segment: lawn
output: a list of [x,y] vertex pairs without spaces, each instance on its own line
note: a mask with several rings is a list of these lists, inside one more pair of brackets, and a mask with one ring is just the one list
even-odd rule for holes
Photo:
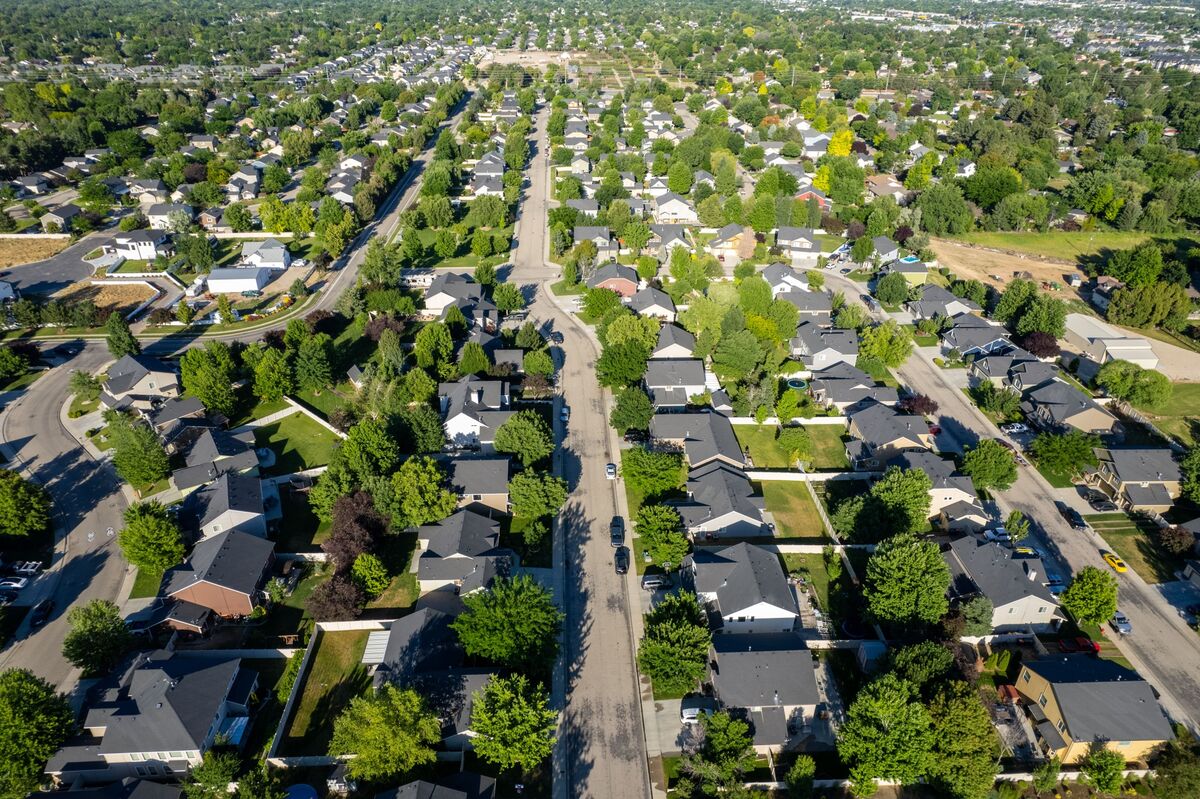
[[160,268],[152,261],[127,259],[117,268],[116,273],[125,274],[130,274],[156,272],[161,272],[165,270]]
[[267,446],[274,450],[277,458],[276,463],[269,469],[265,470],[268,475],[285,475],[328,464],[340,439],[331,432],[304,414],[295,413],[255,430],[256,447]]
[[776,527],[775,540],[779,541],[819,543],[827,543],[824,527],[819,513],[805,484],[800,482],[769,481],[761,484],[766,508],[773,516]]
[[567,284],[565,280],[559,280],[551,285],[551,291],[558,296],[582,295],[586,287],[581,283]]
[[1171,554],[1160,546],[1157,539],[1157,526],[1147,519],[1139,519],[1120,512],[1088,515],[1084,518],[1089,524],[1142,579],[1149,583],[1169,582],[1176,579],[1175,572],[1184,568],[1184,557]]
[[239,405],[235,418],[230,421],[230,428],[238,427],[255,420],[261,419],[288,408],[288,403],[283,399],[268,401],[261,401],[254,397],[243,397]]
[[1188,447],[1197,443],[1197,432],[1200,427],[1200,383],[1174,383],[1171,398],[1161,407],[1148,410],[1147,415],[1151,416],[1156,426],[1164,432],[1177,438]]
[[809,591],[822,613],[829,613],[831,607],[830,600],[830,580],[822,554],[794,553],[785,553],[779,555],[786,573],[802,578],[809,587]]
[[842,471],[847,469],[849,465],[843,440],[845,428],[835,425],[808,425],[804,427],[808,432],[812,442],[811,468],[817,470],[829,470]]
[[[1138,232],[1112,231],[1072,232],[1057,231],[1039,232],[989,232],[979,231],[956,237],[957,240],[985,247],[1032,254],[1069,261],[1073,261],[1080,257],[1095,255],[1105,250],[1118,250],[1131,248],[1150,238],[1149,234]],[[1176,237],[1165,236],[1158,238],[1171,239]]]
[[354,393],[353,385],[347,381],[340,384],[331,389],[324,389],[319,394],[310,390],[302,391],[296,394],[294,398],[327,420],[337,410],[348,406]]
[[89,401],[83,399],[78,395],[72,395],[71,401],[68,413],[69,418],[77,418],[92,412],[99,408],[99,397]]
[[330,574],[326,567],[319,564],[297,564],[296,568],[304,567],[309,571],[300,579],[292,593],[281,602],[272,606],[264,620],[259,624],[250,628],[247,638],[247,644],[253,643],[259,646],[280,646],[280,636],[298,635],[311,624],[305,608],[307,600],[317,586],[329,578]]
[[1034,464],[1040,474],[1055,488],[1070,488],[1073,484],[1073,474],[1068,472],[1057,471],[1045,466],[1039,465],[1035,459]]
[[369,632],[363,631],[319,632],[304,683],[298,688],[301,692],[281,740],[280,753],[292,756],[326,755],[333,732],[333,722],[355,697],[363,694],[369,689],[371,680],[361,662]]
[[0,392],[16,391],[28,388],[31,385],[45,373],[45,370],[30,370],[9,380],[0,387]]
[[281,500],[283,517],[276,543],[278,551],[288,553],[317,552],[320,544],[329,537],[331,530],[331,523],[321,521],[312,510],[308,502],[307,494],[281,486]]
[[375,610],[387,610],[386,618],[394,618],[410,610],[415,603],[420,593],[416,574],[408,570],[417,544],[414,533],[400,533],[386,536],[376,553],[393,576],[388,588],[377,598],[368,603],[367,608]]
[[138,568],[130,596],[130,598],[148,598],[156,596],[162,581],[163,573],[145,569]]
[[787,455],[780,446],[776,438],[778,427],[774,425],[753,425],[739,424],[732,427],[743,451],[749,451],[754,467],[759,468],[789,468],[793,466]]
[[[470,247],[471,241],[469,237],[460,242],[455,254],[447,259],[434,254],[433,247],[438,231],[424,227],[417,232],[427,255],[413,266],[471,270],[483,263],[498,265],[505,262],[509,256],[509,251],[481,258],[472,253]],[[491,231],[492,235],[503,234],[511,241],[513,231],[512,225]]]

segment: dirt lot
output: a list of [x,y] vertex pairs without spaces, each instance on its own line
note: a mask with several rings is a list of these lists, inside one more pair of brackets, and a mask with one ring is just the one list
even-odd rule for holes
[[[1065,284],[1065,275],[1079,272],[1075,265],[1065,262],[1056,262],[986,249],[948,240],[933,238],[930,245],[940,264],[950,269],[963,279],[977,279],[988,285],[1003,288],[1012,280],[1016,271],[1029,271],[1037,281],[1056,282],[1064,286],[1064,294],[1071,291]],[[993,275],[1000,276],[1000,280],[995,279]]]
[[54,255],[67,247],[70,243],[68,239],[17,238],[13,237],[0,238],[0,268],[4,268],[43,260]]
[[145,284],[93,284],[89,282],[80,282],[67,287],[54,295],[57,299],[71,301],[91,300],[100,309],[112,309],[131,310],[154,295],[154,290]]

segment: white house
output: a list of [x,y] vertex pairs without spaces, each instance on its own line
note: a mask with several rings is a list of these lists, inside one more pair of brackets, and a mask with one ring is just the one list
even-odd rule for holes
[[695,210],[688,201],[681,196],[672,192],[668,192],[656,197],[654,215],[656,222],[663,224],[682,224],[693,225],[698,224],[699,220]]
[[694,588],[697,598],[713,612],[711,618],[719,619],[717,634],[787,633],[792,631],[799,616],[797,605],[776,554],[744,542],[720,550],[698,549],[683,561],[684,580]]
[[144,229],[118,233],[113,239],[112,252],[127,259],[134,260],[154,260],[160,255],[168,255],[171,249],[171,240],[167,232],[163,230]]
[[250,266],[279,270],[287,269],[291,264],[291,257],[286,245],[274,238],[269,238],[262,241],[248,241],[243,244],[241,255],[242,262]]
[[272,281],[272,270],[264,267],[244,267],[239,268],[214,269],[208,275],[206,280],[209,292],[213,294],[239,294],[245,292],[260,291]]

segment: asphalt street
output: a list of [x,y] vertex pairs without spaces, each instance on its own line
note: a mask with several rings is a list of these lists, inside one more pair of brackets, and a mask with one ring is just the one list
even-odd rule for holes
[[102,232],[85,237],[51,257],[42,261],[10,267],[0,272],[0,278],[11,283],[22,293],[47,296],[79,281],[89,278],[94,270],[81,259],[92,250],[110,242],[115,234]]

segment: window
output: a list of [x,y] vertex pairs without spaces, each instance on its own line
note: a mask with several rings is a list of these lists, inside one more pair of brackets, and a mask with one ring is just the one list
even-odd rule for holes
[[1015,614],[1015,608],[1010,607],[1009,611],[1008,612],[1011,616],[1014,612]]
[[1038,704],[1044,709],[1048,703],[1048,697],[1043,692],[1038,699]]
[[1044,606],[1039,606],[1037,611],[1040,615],[1046,611],[1046,607]]
[[736,618],[738,622],[745,622],[748,618],[744,616],[740,616]]
[[1061,733],[1065,732],[1066,728],[1065,720],[1060,720],[1056,726],[1059,732]]
[[171,751],[170,754],[171,759],[180,759],[184,757],[184,752],[180,751]]
[[222,528],[220,524],[213,524],[212,527],[213,533],[217,533],[221,532]]
[[131,761],[135,762],[139,762],[144,759],[142,753],[132,753],[130,756]]
[[136,766],[135,770],[138,776],[148,776],[148,771],[146,767],[142,766]]
[[1119,747],[1126,747],[1130,745],[1132,741],[1121,741],[1117,743]]
[[1029,683],[1031,680],[1031,674],[1027,669],[1022,672],[1022,677],[1025,683]]
[[156,389],[156,386],[155,381],[151,380],[153,381],[149,381],[148,386],[149,389]]
[[479,501],[483,498],[482,494],[473,494],[472,496],[472,500],[475,501]]

